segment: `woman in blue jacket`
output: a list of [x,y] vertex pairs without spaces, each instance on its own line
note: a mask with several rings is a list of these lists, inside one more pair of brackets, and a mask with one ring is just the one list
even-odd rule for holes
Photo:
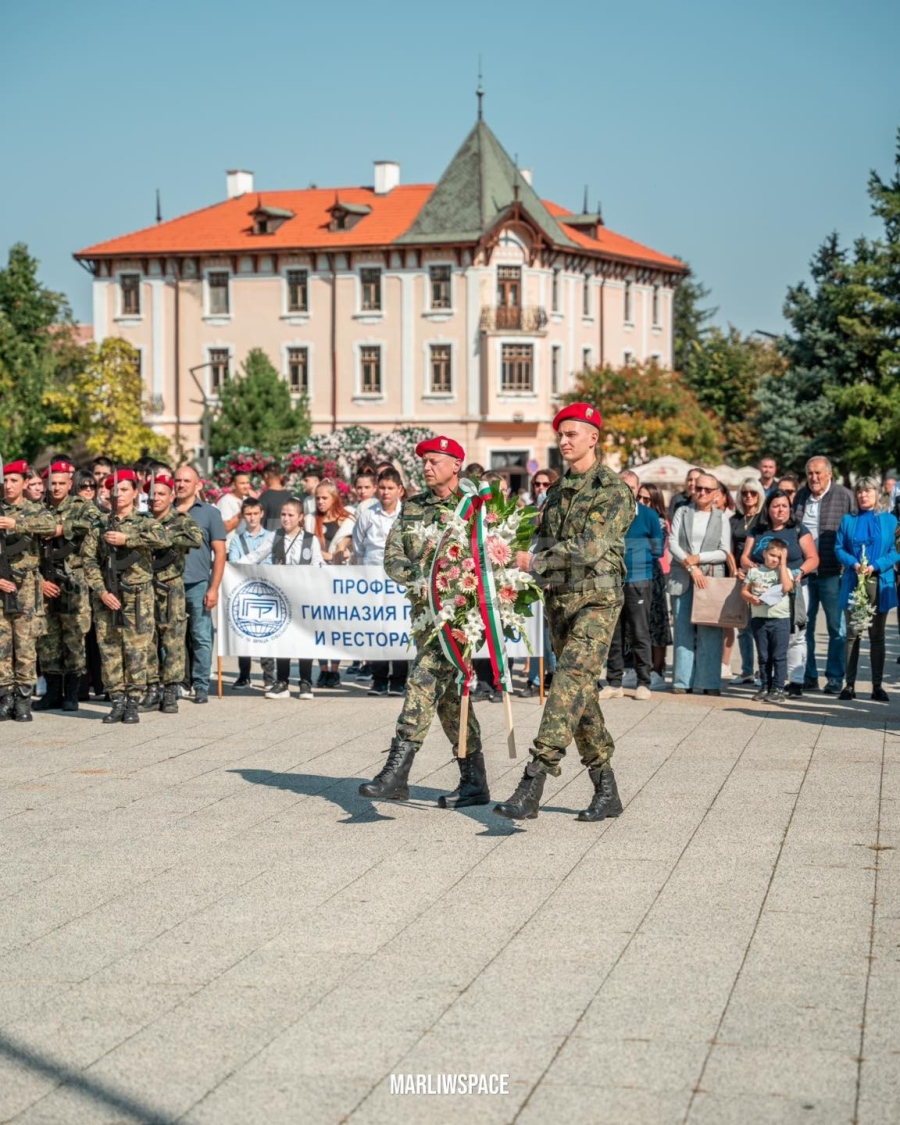
[[[900,559],[895,540],[899,523],[892,514],[875,511],[880,490],[874,478],[864,477],[857,481],[855,491],[859,512],[843,516],[837,533],[836,554],[843,567],[839,603],[841,608],[848,611],[851,597],[858,584],[862,555],[865,549],[868,597],[875,614],[868,625],[872,676],[872,701],[887,702],[889,697],[882,686],[885,657],[885,627],[888,614],[898,603],[893,567]],[[860,650],[861,630],[851,620],[851,614],[847,611],[846,667],[846,683],[838,698],[849,701],[855,698],[855,683]]]

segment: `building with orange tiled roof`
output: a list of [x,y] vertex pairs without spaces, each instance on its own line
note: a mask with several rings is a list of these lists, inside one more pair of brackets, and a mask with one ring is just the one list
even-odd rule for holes
[[478,120],[436,185],[402,185],[397,163],[375,162],[373,186],[258,192],[248,171],[228,172],[226,201],[87,248],[74,255],[94,274],[94,339],[119,334],[138,348],[154,426],[203,457],[196,383],[213,407],[223,380],[232,377],[251,348],[261,347],[280,370],[294,395],[306,395],[317,433],[359,423],[381,431],[414,422],[459,439],[470,459],[505,472],[514,488],[525,482],[529,465],[552,463],[556,448],[550,423],[558,396],[571,388],[575,372],[590,366],[652,360],[671,365],[674,291],[687,270],[681,262],[607,229],[598,213],[574,213],[537,195],[527,170],[517,168],[482,118]]

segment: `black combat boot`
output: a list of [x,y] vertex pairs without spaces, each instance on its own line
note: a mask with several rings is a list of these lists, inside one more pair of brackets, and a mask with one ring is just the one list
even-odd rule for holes
[[159,707],[160,712],[166,714],[178,714],[178,708],[177,683],[165,684]]
[[14,696],[13,719],[18,722],[31,722],[33,718],[32,715],[32,686],[24,687],[20,685],[16,688]]
[[110,696],[112,705],[110,712],[101,720],[105,724],[122,723],[125,712],[126,702],[124,694],[116,693]]
[[400,740],[395,738],[392,742],[385,765],[373,781],[364,784],[359,787],[359,795],[369,798],[397,800],[407,800],[409,796],[408,777],[413,759],[421,744]]
[[138,705],[138,711],[143,712],[157,711],[160,707],[162,696],[159,684],[148,685],[144,695]]
[[73,674],[69,673],[64,675],[64,684],[62,710],[66,712],[77,712],[79,709],[80,685],[81,676],[77,673]]
[[516,790],[507,802],[495,806],[494,813],[509,819],[533,819],[537,817],[540,802],[547,774],[542,765],[534,760],[528,764]]
[[130,695],[126,697],[124,712],[122,719],[123,724],[134,724],[139,723],[139,699],[137,695]]
[[490,799],[483,752],[479,750],[469,752],[466,757],[457,759],[460,775],[460,782],[452,793],[440,797],[437,804],[441,808],[457,809],[471,806],[488,804]]
[[61,674],[47,673],[45,677],[47,688],[45,695],[40,699],[36,700],[33,705],[34,710],[40,711],[61,709],[63,701],[63,678]]
[[12,720],[13,700],[12,692],[8,689],[0,689],[0,721]]
[[623,807],[617,789],[615,777],[611,767],[590,769],[589,775],[594,785],[595,792],[588,808],[578,814],[577,820],[587,822],[597,821],[610,817],[617,817],[622,813]]

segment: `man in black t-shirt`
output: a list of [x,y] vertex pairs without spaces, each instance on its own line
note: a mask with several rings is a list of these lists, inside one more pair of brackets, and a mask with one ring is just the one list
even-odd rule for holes
[[260,495],[260,501],[263,511],[263,526],[266,530],[275,531],[281,527],[280,516],[282,507],[287,501],[299,499],[294,493],[284,487],[285,479],[279,466],[275,463],[270,463],[264,470],[265,491]]

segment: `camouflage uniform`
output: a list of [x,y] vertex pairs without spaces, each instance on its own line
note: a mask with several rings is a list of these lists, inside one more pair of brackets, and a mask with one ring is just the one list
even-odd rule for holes
[[29,695],[36,679],[36,643],[43,626],[43,601],[41,590],[39,540],[56,532],[58,519],[42,505],[23,499],[19,505],[0,502],[0,514],[16,518],[16,529],[5,532],[5,550],[16,586],[16,612],[7,613],[5,596],[0,596],[0,696],[7,700],[14,688],[23,695]]
[[[138,698],[147,684],[148,669],[154,662],[154,615],[152,551],[169,545],[168,535],[161,523],[147,514],[134,512],[124,518],[106,517],[85,535],[82,552],[85,578],[94,596],[94,616],[105,684],[112,696],[127,694],[129,698]],[[111,611],[99,598],[106,587],[104,573],[111,564],[116,568],[120,585],[121,612]],[[104,535],[107,530],[121,531],[127,536],[125,545],[116,549],[105,542]]]
[[[436,712],[442,727],[455,748],[459,743],[460,702],[455,675],[436,638],[419,647],[408,678],[405,701],[398,721],[396,734],[399,740],[421,744],[428,732]],[[452,492],[441,500],[428,489],[403,502],[401,514],[393,523],[386,542],[383,565],[388,577],[401,584],[408,585],[423,574],[420,553],[411,541],[410,528],[417,522],[431,524],[440,520],[442,512],[452,513],[459,501],[459,496]],[[473,709],[469,708],[467,750],[481,751],[481,732]],[[414,598],[411,588],[407,592],[413,617],[418,616],[425,607]]]
[[548,490],[534,553],[533,572],[546,587],[546,610],[557,666],[532,754],[548,773],[559,776],[561,760],[573,738],[585,767],[607,768],[615,746],[604,722],[597,696],[597,686],[622,604],[625,573],[624,536],[635,514],[635,500],[629,487],[599,462],[582,474],[567,473]]
[[91,610],[89,592],[84,579],[81,545],[88,531],[101,520],[101,514],[94,504],[77,497],[67,496],[58,507],[47,507],[63,528],[62,536],[44,541],[41,546],[43,577],[62,587],[59,598],[44,598],[45,621],[43,634],[37,643],[42,675],[81,675],[85,670],[85,635],[91,627]]
[[166,530],[170,546],[153,551],[153,576],[157,662],[148,669],[148,685],[180,683],[185,678],[187,616],[183,578],[187,551],[202,545],[203,531],[191,517],[172,508],[165,517],[157,521]]

